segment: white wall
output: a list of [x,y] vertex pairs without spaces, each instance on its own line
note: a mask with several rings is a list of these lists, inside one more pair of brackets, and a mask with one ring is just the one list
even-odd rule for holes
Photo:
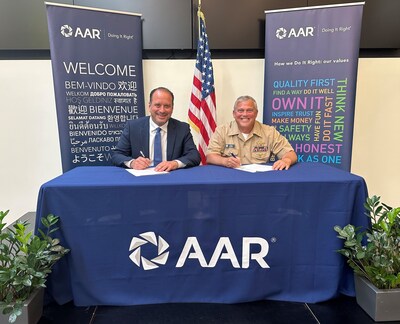
[[359,66],[356,101],[352,164],[351,171],[364,177],[367,183],[370,195],[376,194],[382,196],[381,200],[394,207],[400,206],[400,148],[400,133],[399,129],[400,117],[400,58],[389,58],[383,59],[365,58],[359,60]]
[[[62,173],[52,76],[50,60],[19,61],[0,60],[0,155],[0,210],[11,209],[7,220],[10,222],[27,212],[36,210],[36,203],[40,185]],[[400,58],[360,59],[356,103],[353,150],[352,172],[361,176],[366,180],[370,195],[377,194],[382,196],[382,200],[389,204],[400,206],[400,197],[398,187],[400,176],[399,166],[400,152],[398,148],[400,140],[400,134],[397,127],[400,120]],[[252,95],[262,107],[263,97],[264,60],[260,59],[247,60],[214,60],[214,71],[217,101],[217,124],[229,121],[234,100],[240,95],[246,94]],[[174,117],[186,121],[194,67],[194,60],[144,60],[144,79],[146,102],[150,90],[157,86],[165,86],[171,89],[175,95]],[[258,119],[262,120],[261,110]]]

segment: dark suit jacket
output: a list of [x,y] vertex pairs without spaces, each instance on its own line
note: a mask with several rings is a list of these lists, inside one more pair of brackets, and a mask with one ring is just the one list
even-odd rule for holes
[[[140,152],[141,150],[146,157],[149,157],[149,116],[137,119],[129,120],[126,124],[119,141],[112,155],[112,161],[115,166],[126,167],[124,163],[132,159],[141,156]],[[185,167],[191,167],[199,165],[201,160],[200,155],[193,141],[193,138],[188,124],[172,118],[171,117],[168,124],[167,139],[167,161],[178,160],[187,165]]]

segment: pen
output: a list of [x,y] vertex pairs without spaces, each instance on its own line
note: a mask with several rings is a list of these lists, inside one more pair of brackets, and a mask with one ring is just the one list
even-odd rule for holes
[[145,156],[143,152],[141,150],[140,152],[141,156],[145,158]]
[[234,153],[230,152],[230,153],[233,158],[236,158],[236,155]]

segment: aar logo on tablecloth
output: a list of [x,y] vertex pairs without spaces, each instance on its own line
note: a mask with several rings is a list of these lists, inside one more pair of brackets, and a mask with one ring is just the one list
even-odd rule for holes
[[[177,268],[183,267],[188,259],[196,260],[201,268],[214,268],[221,259],[230,261],[232,267],[246,269],[250,267],[250,261],[256,263],[262,268],[268,269],[270,267],[265,260],[269,251],[269,244],[266,239],[259,237],[242,237],[241,246],[238,250],[242,253],[241,259],[239,258],[229,237],[220,237],[217,243],[210,259],[207,261],[197,237],[187,237],[186,241],[183,247],[180,255],[175,266]],[[128,256],[133,263],[145,270],[159,269],[159,265],[166,265],[169,254],[167,251],[169,244],[160,236],[151,231],[139,234],[140,237],[133,236],[128,250],[133,252]],[[150,260],[141,254],[148,254],[154,253],[147,247],[143,252],[141,248],[148,243],[150,243],[157,248],[156,256]],[[252,248],[252,246],[257,246],[257,253]]]

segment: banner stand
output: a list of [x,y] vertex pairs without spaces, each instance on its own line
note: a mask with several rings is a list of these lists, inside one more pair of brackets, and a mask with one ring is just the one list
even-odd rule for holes
[[352,145],[358,60],[362,15],[364,2],[338,5],[311,7],[266,11],[265,80],[263,122],[276,127],[278,131],[288,139],[297,153],[299,162],[322,162],[350,172]]
[[112,165],[111,154],[118,141],[126,120],[138,118],[145,115],[143,85],[141,15],[135,14],[51,3],[46,3],[52,66],[63,173],[77,166],[97,166]]

